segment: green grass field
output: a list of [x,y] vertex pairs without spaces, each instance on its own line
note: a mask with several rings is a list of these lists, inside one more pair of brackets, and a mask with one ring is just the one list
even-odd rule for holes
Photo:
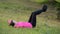
[[[32,11],[34,11],[36,7],[34,8],[34,5],[37,6],[34,4],[34,5],[30,6],[26,4],[24,7],[24,3],[21,1],[19,2],[15,0],[15,1],[8,1],[6,0],[7,2],[0,0],[1,2],[0,2],[0,34],[60,34],[60,23],[57,21],[56,20],[50,20],[47,17],[44,17],[42,15],[39,15],[37,16],[37,26],[35,28],[29,29],[28,28],[13,28],[14,27],[8,26],[8,23],[7,22],[8,19],[12,19],[17,21],[28,21],[30,15],[31,15]],[[22,3],[22,4],[21,4]],[[29,6],[29,7],[28,6]],[[44,14],[43,15],[44,15]],[[41,16],[41,17],[40,17]]]

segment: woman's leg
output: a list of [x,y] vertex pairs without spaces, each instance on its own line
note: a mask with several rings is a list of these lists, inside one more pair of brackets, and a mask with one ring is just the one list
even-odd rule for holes
[[36,11],[36,12],[32,12],[32,13],[30,17],[28,22],[30,22],[34,28],[36,25],[36,15],[37,15],[42,12]]
[[[45,5],[45,8],[44,8],[44,6],[43,7],[44,9],[41,10],[37,10],[38,11],[32,12],[32,14],[31,15],[28,22],[30,22],[34,28],[36,26],[36,15],[41,14],[42,12],[45,12],[47,10],[47,6]],[[46,9],[45,9],[46,8]]]

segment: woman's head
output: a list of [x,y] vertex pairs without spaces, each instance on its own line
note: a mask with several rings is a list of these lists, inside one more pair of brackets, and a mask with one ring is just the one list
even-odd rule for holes
[[14,20],[9,19],[8,22],[8,23],[10,26],[14,26],[16,24],[12,21]]

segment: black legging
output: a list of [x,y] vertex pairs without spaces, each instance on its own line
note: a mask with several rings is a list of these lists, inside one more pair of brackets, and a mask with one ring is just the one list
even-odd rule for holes
[[41,10],[38,10],[34,12],[33,11],[30,17],[28,22],[32,24],[33,27],[37,26],[36,25],[36,15],[41,14],[41,13],[46,11],[47,10],[47,6],[45,4]]

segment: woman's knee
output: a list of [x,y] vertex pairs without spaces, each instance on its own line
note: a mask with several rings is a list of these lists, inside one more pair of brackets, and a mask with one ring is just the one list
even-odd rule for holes
[[36,12],[32,12],[32,14],[36,15]]

